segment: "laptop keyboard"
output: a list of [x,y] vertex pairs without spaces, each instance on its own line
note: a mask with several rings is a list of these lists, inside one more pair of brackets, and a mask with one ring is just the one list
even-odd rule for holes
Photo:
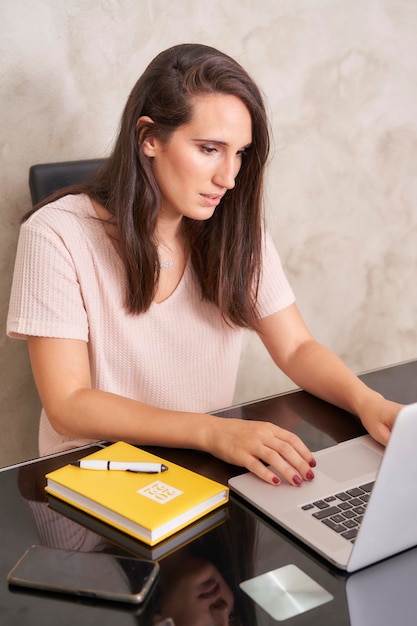
[[309,514],[347,540],[353,543],[356,537],[371,494],[374,482],[371,482],[366,484],[333,494],[319,500],[314,501],[301,506],[302,510]]

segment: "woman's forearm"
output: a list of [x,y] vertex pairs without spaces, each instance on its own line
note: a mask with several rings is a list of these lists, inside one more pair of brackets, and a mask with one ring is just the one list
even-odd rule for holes
[[367,403],[374,402],[382,396],[367,386],[334,354],[324,346],[313,340],[302,343],[285,364],[284,371],[297,385],[314,395],[354,414],[360,416]]
[[123,440],[134,444],[205,449],[204,435],[206,423],[215,418],[205,414],[165,410],[160,408],[104,391],[86,388],[79,389],[61,401],[56,411],[51,408],[47,415],[56,431],[64,435],[92,439],[101,439],[110,441]]

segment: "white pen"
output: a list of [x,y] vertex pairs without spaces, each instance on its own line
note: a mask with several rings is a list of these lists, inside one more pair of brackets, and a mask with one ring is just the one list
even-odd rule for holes
[[150,474],[164,472],[168,470],[167,466],[160,463],[144,462],[125,462],[102,460],[79,460],[70,464],[82,469],[101,470],[118,470],[139,473],[145,473]]

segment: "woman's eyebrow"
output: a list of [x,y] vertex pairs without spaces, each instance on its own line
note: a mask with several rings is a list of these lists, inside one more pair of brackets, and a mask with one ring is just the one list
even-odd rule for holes
[[[221,146],[227,147],[231,145],[227,142],[222,140],[211,139],[207,138],[194,138],[193,141],[197,143],[209,143]],[[250,142],[240,147],[239,150],[251,148],[252,142]]]

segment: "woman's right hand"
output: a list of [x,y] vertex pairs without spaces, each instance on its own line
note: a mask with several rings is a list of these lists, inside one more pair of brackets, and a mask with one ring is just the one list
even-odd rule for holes
[[222,418],[209,416],[206,438],[206,449],[215,456],[229,463],[246,468],[265,481],[277,485],[281,482],[280,477],[265,465],[269,465],[290,484],[296,486],[301,486],[303,482],[313,480],[314,476],[312,469],[316,464],[312,453],[297,435],[272,423],[231,418]]

